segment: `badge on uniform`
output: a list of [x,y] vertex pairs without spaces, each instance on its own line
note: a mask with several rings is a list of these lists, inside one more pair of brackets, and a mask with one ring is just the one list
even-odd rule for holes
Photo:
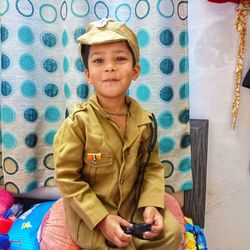
[[99,20],[96,24],[96,27],[99,28],[106,26],[109,20],[110,19],[103,19]]
[[102,157],[101,153],[87,153],[88,160],[93,161],[91,162],[96,163],[99,159],[100,161]]

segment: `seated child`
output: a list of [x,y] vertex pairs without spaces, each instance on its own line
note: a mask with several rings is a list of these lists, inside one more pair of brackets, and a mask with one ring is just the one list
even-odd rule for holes
[[[95,92],[86,103],[78,103],[73,111],[60,127],[55,137],[54,144],[55,174],[55,180],[62,195],[68,229],[73,241],[83,249],[108,249],[112,247],[131,249],[177,250],[182,238],[180,225],[171,213],[164,208],[164,168],[158,158],[158,150],[156,137],[155,119],[152,113],[142,108],[138,102],[126,95],[131,82],[137,79],[140,73],[139,60],[140,56],[137,38],[134,32],[123,23],[108,18],[90,23],[85,34],[78,38],[81,53],[85,66],[85,77],[88,83],[93,85]],[[139,236],[131,235],[128,230],[134,228],[132,222],[150,224],[151,228],[146,229]]]

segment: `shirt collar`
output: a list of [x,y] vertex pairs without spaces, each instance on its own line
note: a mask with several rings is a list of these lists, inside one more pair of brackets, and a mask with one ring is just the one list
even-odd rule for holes
[[[149,123],[151,123],[151,121],[150,117],[152,113],[142,108],[142,107],[137,101],[132,98],[128,96],[126,96],[126,102],[128,106],[129,114],[130,118],[134,120],[134,121],[137,125],[138,126]],[[89,99],[88,102],[95,110],[103,116],[109,118],[110,116],[103,108],[100,104],[96,95],[96,93],[93,93]]]

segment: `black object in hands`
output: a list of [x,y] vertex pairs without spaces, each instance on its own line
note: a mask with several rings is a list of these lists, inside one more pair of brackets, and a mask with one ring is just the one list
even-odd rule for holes
[[[141,223],[133,223],[133,227],[121,227],[124,232],[125,233],[139,238],[143,239],[143,233],[149,231],[151,231],[151,224]],[[106,245],[109,247],[113,248],[117,248],[113,243],[107,240],[105,240]]]
[[242,86],[248,88],[250,88],[250,69],[249,69],[245,77],[244,78],[243,83],[242,81]]
[[133,223],[133,227],[129,228],[131,227],[122,227],[123,231],[125,232],[123,233],[129,234],[133,236],[135,236],[139,238],[142,238],[143,240],[143,233],[149,231],[151,231],[151,224],[141,223]]

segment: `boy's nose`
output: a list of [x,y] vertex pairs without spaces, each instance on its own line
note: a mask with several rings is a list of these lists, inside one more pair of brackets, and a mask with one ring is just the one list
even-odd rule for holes
[[109,71],[107,72],[111,71],[115,71],[116,69],[114,64],[112,63],[108,63],[105,68],[105,71]]

